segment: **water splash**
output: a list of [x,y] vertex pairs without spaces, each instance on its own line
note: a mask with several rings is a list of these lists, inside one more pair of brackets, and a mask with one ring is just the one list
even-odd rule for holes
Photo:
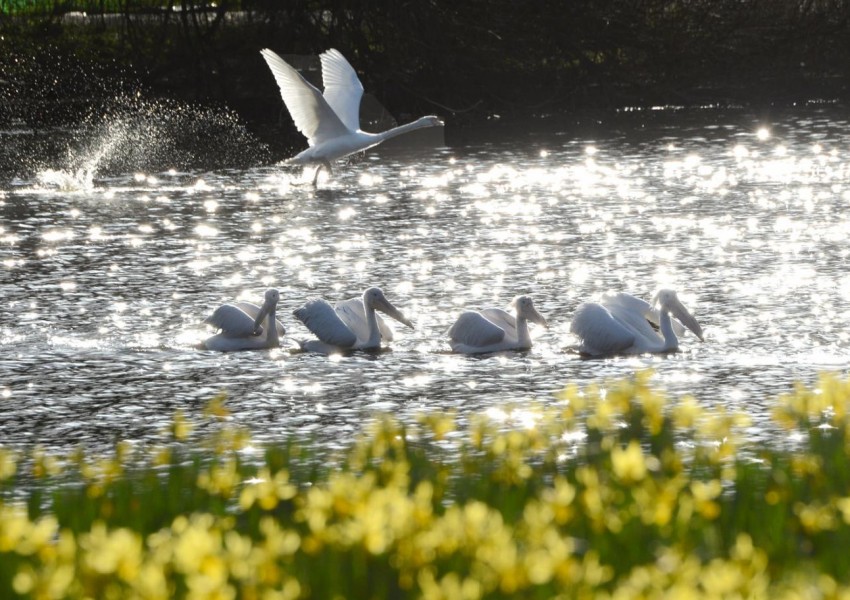
[[222,106],[207,106],[153,97],[129,76],[125,77],[106,73],[99,67],[56,58],[53,52],[41,57],[19,56],[0,58],[0,71],[12,68],[10,79],[0,82],[0,178],[35,180],[39,186],[56,188],[66,191],[85,191],[95,188],[97,178],[136,172],[158,172],[170,169],[189,170],[209,170],[250,167],[269,161],[269,149],[252,135],[234,112]]

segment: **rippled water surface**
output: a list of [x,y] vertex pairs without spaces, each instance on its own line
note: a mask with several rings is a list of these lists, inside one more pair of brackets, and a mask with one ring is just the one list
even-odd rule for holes
[[[107,178],[51,169],[6,183],[0,193],[0,291],[0,443],[16,447],[105,449],[120,438],[140,442],[157,438],[178,408],[195,420],[210,397],[226,390],[234,422],[249,426],[258,440],[275,440],[289,434],[311,436],[331,445],[348,441],[374,411],[387,411],[409,420],[420,412],[454,410],[462,417],[493,407],[551,403],[566,382],[590,383],[653,367],[657,385],[675,395],[691,393],[706,404],[718,403],[753,415],[752,438],[774,435],[766,421],[775,398],[798,380],[809,382],[822,370],[845,371],[850,357],[850,275],[848,271],[850,124],[831,110],[787,113],[772,119],[709,111],[626,116],[581,135],[557,132],[488,135],[488,141],[406,156],[374,153],[340,168],[317,189],[297,183],[303,175],[285,166],[210,172],[133,173]],[[687,334],[677,355],[584,360],[570,350],[569,320],[578,303],[609,290],[627,291],[648,299],[659,286],[674,287],[706,329],[705,344]],[[416,323],[415,331],[399,327],[389,353],[331,358],[292,351],[293,341],[310,335],[289,313],[311,295],[337,300],[354,296],[375,284]],[[531,294],[552,327],[536,331],[532,351],[473,358],[449,354],[445,332],[463,307],[505,306],[517,293]],[[224,354],[196,349],[207,334],[200,322],[219,304],[239,298],[259,302],[270,285],[282,291],[279,314],[288,329],[284,349]]]

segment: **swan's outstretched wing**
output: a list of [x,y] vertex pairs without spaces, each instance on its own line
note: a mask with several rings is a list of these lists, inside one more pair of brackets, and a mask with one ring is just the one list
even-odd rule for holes
[[[260,313],[261,307],[248,302],[237,302],[233,305],[235,306],[247,314],[250,318],[255,320]],[[285,335],[285,328],[279,320],[275,320],[278,334],[279,338]],[[263,327],[261,327],[259,333],[263,333]]]
[[332,306],[323,299],[314,299],[309,301],[303,306],[293,311],[293,315],[298,319],[320,340],[327,344],[344,348],[352,347],[357,342],[357,337],[340,318]]
[[483,347],[501,342],[505,337],[505,330],[489,320],[479,312],[471,311],[464,311],[449,330],[448,335],[453,342],[474,347]]
[[[352,298],[347,300],[338,302],[334,307],[338,316],[359,339],[367,339],[369,336],[369,330],[364,307],[363,302],[361,298]],[[383,340],[388,341],[393,341],[393,331],[382,317],[376,313],[376,321]]]
[[571,332],[581,340],[581,350],[588,353],[600,355],[621,352],[633,346],[636,339],[635,333],[618,320],[602,305],[595,303],[583,303],[577,308],[570,327]]
[[260,52],[270,68],[279,87],[282,98],[297,128],[308,140],[310,146],[347,134],[348,130],[335,111],[328,103],[320,91],[304,79],[302,75],[271,50],[264,49]]
[[[218,307],[204,322],[220,330],[227,337],[249,337],[254,335],[254,320],[261,308],[249,303],[242,302],[237,305],[229,304],[225,304]],[[248,305],[255,311],[253,317],[244,311],[242,307]]]
[[499,308],[486,308],[479,311],[485,318],[502,329],[507,337],[513,339],[517,339],[516,319],[514,315],[507,311]]
[[354,70],[341,53],[334,49],[330,49],[320,55],[322,69],[324,92],[324,98],[345,126],[352,131],[357,131],[360,127],[359,113],[361,101],[364,89]]

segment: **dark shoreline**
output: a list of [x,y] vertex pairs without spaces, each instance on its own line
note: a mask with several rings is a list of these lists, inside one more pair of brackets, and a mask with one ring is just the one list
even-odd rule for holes
[[608,120],[625,106],[646,110],[653,106],[722,107],[763,113],[818,102],[842,106],[850,101],[850,7],[789,0],[698,3],[655,0],[563,4],[542,2],[520,4],[504,1],[458,5],[438,1],[409,5],[372,5],[355,10],[345,2],[303,2],[247,8],[248,3],[177,3],[181,11],[138,10],[152,3],[127,1],[125,13],[99,13],[90,7],[87,17],[55,8],[75,3],[45,3],[45,10],[14,15],[0,14],[0,129],[18,124],[37,129],[86,123],[140,97],[207,107],[233,114],[277,157],[305,144],[293,126],[258,50],[264,47],[309,56],[332,46],[343,51],[360,75],[365,87],[400,123],[424,114],[437,114],[446,121],[447,143],[465,139],[480,129],[523,122],[546,128],[549,124],[579,128],[599,115]]

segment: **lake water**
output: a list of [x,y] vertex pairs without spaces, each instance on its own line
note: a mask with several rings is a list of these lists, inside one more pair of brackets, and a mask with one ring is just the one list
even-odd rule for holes
[[[302,171],[280,166],[191,171],[100,173],[97,163],[111,148],[86,145],[88,154],[5,180],[0,191],[0,444],[22,449],[40,445],[56,453],[78,446],[101,451],[119,439],[142,443],[157,439],[178,408],[195,422],[209,398],[225,390],[234,422],[249,427],[260,442],[307,435],[331,446],[347,443],[376,411],[410,419],[423,412],[455,410],[461,417],[499,407],[550,404],[564,384],[600,382],[652,366],[656,386],[675,396],[690,392],[702,402],[751,414],[751,439],[773,437],[768,417],[777,395],[825,370],[845,372],[850,361],[850,216],[850,124],[836,106],[756,116],[745,111],[655,111],[624,113],[578,128],[540,121],[532,131],[501,127],[433,151],[406,154],[374,152],[343,166],[317,189],[301,184]],[[687,333],[676,355],[583,360],[570,349],[569,321],[577,305],[608,290],[627,291],[647,299],[659,286],[673,287],[705,328],[705,343]],[[390,353],[330,357],[292,352],[293,340],[311,337],[290,312],[308,298],[346,299],[375,284],[416,323],[415,331],[399,326]],[[450,355],[445,332],[463,307],[504,306],[519,293],[530,294],[551,328],[535,327],[532,351],[484,357]],[[241,298],[260,303],[266,287],[280,289],[279,316],[288,329],[282,349],[225,354],[197,349],[196,344],[210,333],[200,323],[219,304]],[[5,131],[0,142],[8,144],[25,134]]]

